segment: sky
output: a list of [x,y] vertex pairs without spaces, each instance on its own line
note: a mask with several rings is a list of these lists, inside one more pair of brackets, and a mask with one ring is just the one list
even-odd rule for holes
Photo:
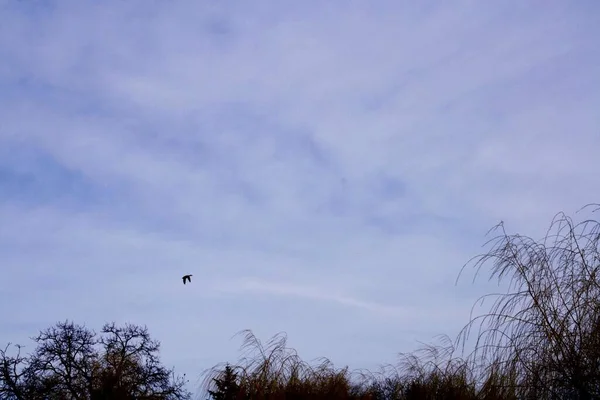
[[[375,369],[441,334],[454,335],[467,322],[473,301],[497,285],[468,277],[454,284],[460,269],[472,257],[484,251],[487,231],[502,220],[509,232],[541,237],[556,212],[573,213],[586,204],[600,201],[600,46],[600,4],[594,1],[334,1],[173,1],[1,0],[0,9],[0,343],[32,344],[29,337],[65,318],[99,331],[105,322],[144,324],[160,343],[163,363],[194,380],[205,368],[238,358],[241,340],[233,335],[249,328],[264,342],[282,330],[305,361],[325,356],[341,367]],[[183,274],[193,274],[191,284],[182,285]]]

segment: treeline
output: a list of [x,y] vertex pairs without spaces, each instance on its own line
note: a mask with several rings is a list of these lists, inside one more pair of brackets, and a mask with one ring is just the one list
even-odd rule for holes
[[151,338],[147,328],[129,324],[118,326],[114,323],[105,324],[100,334],[74,322],[64,321],[43,331],[33,339],[36,343],[36,349],[29,355],[22,354],[20,345],[13,346],[17,349],[9,353],[10,344],[0,351],[0,400],[51,400],[85,399],[96,400],[107,399],[182,400],[191,398],[191,393],[185,389],[185,378],[175,376],[173,370],[167,369],[159,362],[159,342]]
[[[288,348],[286,335],[277,335],[264,345],[249,331],[244,331],[243,356],[237,363],[217,365],[205,374],[198,398],[215,400],[236,399],[370,399],[374,400],[439,399],[473,400],[478,399],[600,399],[600,222],[591,218],[577,223],[561,212],[553,220],[545,237],[538,241],[526,236],[507,234],[502,223],[493,231],[498,234],[487,243],[488,251],[472,259],[465,266],[472,266],[478,275],[487,267],[489,279],[497,279],[509,283],[507,293],[484,296],[496,298],[488,313],[473,317],[454,340],[445,337],[442,342],[402,356],[398,365],[384,367],[377,373],[336,368],[326,358],[313,365],[302,360],[293,349]],[[185,379],[159,364],[158,343],[151,340],[145,328],[129,325],[122,327],[106,324],[100,336],[68,321],[43,332],[36,338],[37,348],[30,356],[9,355],[8,348],[0,352],[0,399],[188,399],[192,396],[185,388]],[[474,350],[464,351],[467,340],[475,340]],[[592,212],[598,211],[600,207],[593,205]]]

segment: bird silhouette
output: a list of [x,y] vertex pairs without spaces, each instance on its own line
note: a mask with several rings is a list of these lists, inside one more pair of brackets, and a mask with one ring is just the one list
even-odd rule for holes
[[193,275],[191,274],[187,274],[189,275],[184,275],[182,278],[184,286],[186,284],[186,280],[191,283],[191,278]]

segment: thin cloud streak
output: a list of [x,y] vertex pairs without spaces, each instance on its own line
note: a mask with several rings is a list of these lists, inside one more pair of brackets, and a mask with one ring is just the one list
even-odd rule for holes
[[273,282],[261,281],[253,279],[246,279],[232,285],[228,284],[219,290],[234,293],[261,293],[272,294],[278,296],[287,296],[298,297],[313,300],[331,302],[337,303],[342,305],[370,311],[380,316],[395,317],[405,316],[416,311],[404,308],[370,302],[358,299],[342,294],[333,293],[325,288],[296,285],[284,282]]

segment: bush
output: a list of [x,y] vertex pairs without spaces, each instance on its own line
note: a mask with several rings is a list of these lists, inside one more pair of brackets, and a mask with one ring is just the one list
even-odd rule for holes
[[[442,344],[426,346],[412,353],[403,354],[398,366],[385,368],[378,374],[337,369],[326,359],[313,367],[302,361],[294,351],[286,347],[286,335],[275,335],[266,347],[247,330],[242,348],[246,354],[235,367],[225,367],[236,371],[235,380],[239,398],[264,399],[365,399],[381,400],[422,399],[483,399],[487,400],[506,399],[599,399],[600,392],[600,222],[590,219],[577,223],[561,212],[552,221],[545,237],[539,241],[518,234],[508,235],[501,222],[493,231],[500,233],[488,242],[489,251],[470,260],[465,266],[474,265],[477,277],[485,266],[491,266],[489,279],[508,280],[509,286],[507,293],[483,296],[478,302],[490,297],[496,299],[490,311],[480,316],[472,317],[454,341],[444,336]],[[222,364],[209,371],[203,385],[216,400],[219,390],[213,378],[223,376]],[[476,327],[475,350],[465,355],[465,344]]]

